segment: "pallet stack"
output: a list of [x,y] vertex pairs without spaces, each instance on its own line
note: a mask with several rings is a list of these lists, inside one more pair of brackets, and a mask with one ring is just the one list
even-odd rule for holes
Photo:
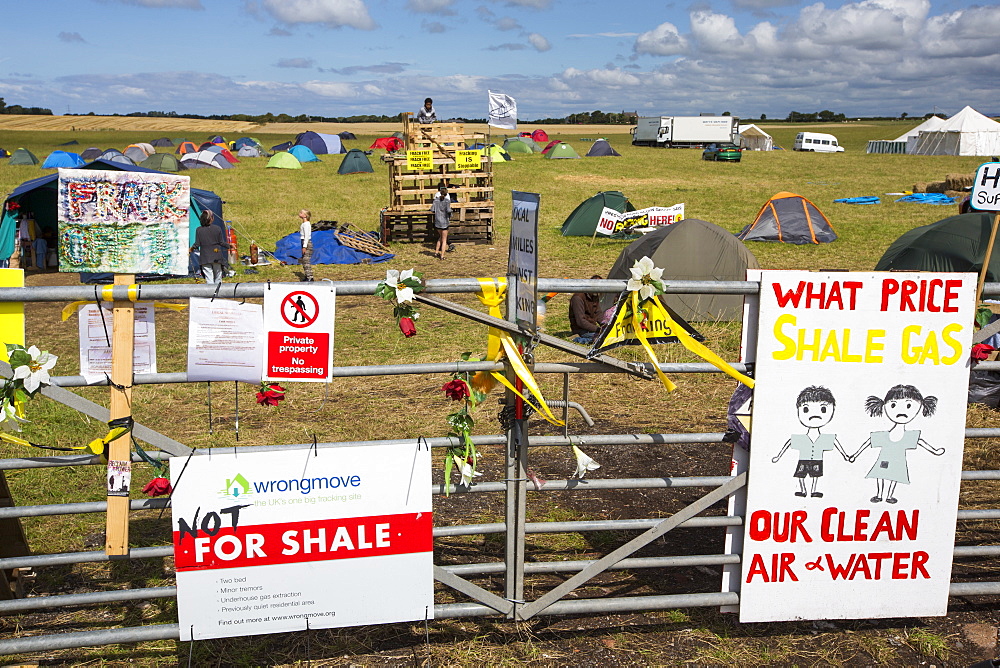
[[388,155],[385,159],[389,167],[390,204],[381,214],[381,238],[383,243],[404,240],[414,242],[430,242],[436,239],[430,207],[433,196],[442,182],[446,183],[453,198],[452,206],[453,212],[448,241],[493,241],[494,193],[492,163],[484,154],[479,170],[458,170],[455,161],[455,152],[487,138],[480,133],[466,133],[460,124],[438,123],[427,125],[412,123],[409,114],[403,114],[403,132],[407,150],[430,149],[433,153],[433,168],[425,171],[412,171],[407,169],[407,160],[404,153]]

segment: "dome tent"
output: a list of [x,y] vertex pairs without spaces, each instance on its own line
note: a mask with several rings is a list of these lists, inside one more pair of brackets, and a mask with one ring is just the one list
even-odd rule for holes
[[39,161],[35,155],[25,148],[18,148],[12,153],[8,165],[38,165]]
[[500,162],[513,161],[513,157],[503,148],[496,144],[491,144],[483,149],[482,148],[483,153],[489,157],[494,162]]
[[57,150],[52,152],[49,156],[47,156],[41,167],[44,169],[67,168],[78,168],[85,164],[80,155],[70,152],[61,151]]
[[509,154],[532,154],[533,152],[531,147],[527,143],[523,142],[516,138],[508,138],[503,142],[503,147]]
[[635,208],[624,194],[618,191],[602,191],[582,202],[571,212],[562,225],[561,232],[563,236],[593,236],[604,208],[609,208],[621,213],[635,210]]
[[579,159],[580,157],[569,143],[561,142],[551,147],[550,147],[545,155],[546,159]]
[[320,162],[320,160],[311,149],[303,145],[295,145],[288,149],[288,153],[294,156],[300,163],[307,162]]
[[100,148],[94,147],[89,147],[81,153],[81,158],[86,162],[92,161],[100,157],[103,152]]
[[[747,269],[756,269],[760,266],[751,251],[728,231],[704,220],[689,218],[667,226],[662,226],[634,241],[622,251],[608,274],[608,279],[627,279],[631,277],[630,269],[636,261],[647,255],[656,266],[664,268],[663,280],[730,281],[745,281]],[[729,321],[742,319],[743,296],[716,294],[665,294],[661,298],[669,308],[687,321]],[[607,309],[614,305],[617,295],[610,294],[602,296],[601,307]]]
[[133,163],[138,164],[145,160],[150,154],[146,152],[140,147],[134,145],[129,147],[124,151],[124,155],[130,159]]
[[116,149],[107,149],[96,159],[99,160],[118,164],[135,166],[135,164],[132,160]]
[[190,169],[208,168],[225,169],[232,169],[233,165],[226,160],[221,154],[205,150],[194,153],[185,154],[181,158],[181,164]]
[[373,173],[373,169],[367,155],[361,150],[356,148],[350,150],[344,157],[338,169],[338,174],[342,175],[360,173]]
[[271,157],[265,168],[296,169],[301,169],[302,165],[296,157],[290,153],[286,152],[278,152],[273,156]]
[[239,148],[236,154],[237,157],[261,157],[261,151],[257,145],[243,145],[243,146]]
[[827,218],[812,202],[801,196],[788,192],[780,192],[769,199],[761,209],[753,222],[742,230],[737,236],[742,241],[775,241],[800,245],[826,243],[836,240],[837,236]]
[[592,146],[585,156],[588,157],[593,157],[614,156],[621,157],[621,154],[614,149],[606,139],[600,138],[595,140]]
[[[889,246],[875,267],[876,271],[928,271],[951,272],[981,272],[991,233],[993,217],[992,213],[978,212],[952,216],[927,225],[914,228],[904,233]],[[1000,281],[1000,251],[996,247],[1000,238],[994,244],[985,281],[992,282]]]
[[150,156],[141,162],[139,166],[148,169],[157,171],[174,173],[187,170],[187,167],[182,164],[173,154],[167,153],[157,153]]

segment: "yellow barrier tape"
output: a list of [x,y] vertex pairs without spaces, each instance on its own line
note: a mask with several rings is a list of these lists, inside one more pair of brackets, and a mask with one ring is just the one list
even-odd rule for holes
[[[507,283],[506,276],[497,278],[477,278],[481,288],[477,296],[483,305],[489,309],[489,315],[498,318],[503,318],[500,306],[504,302]],[[500,331],[490,326],[488,330],[488,341],[486,357],[486,361],[498,361],[501,352]],[[478,390],[488,394],[492,390],[494,383],[491,374],[484,372],[478,372],[473,376],[472,385]]]
[[[659,367],[659,362],[640,324],[638,316],[639,311],[638,306],[638,291],[632,291],[630,295],[631,305],[633,330],[653,364],[654,370],[668,392],[672,392],[676,389],[676,385],[665,375]],[[667,319],[669,319],[669,315],[664,314]]]
[[505,332],[500,332],[500,339],[511,366],[515,374],[529,391],[536,399],[541,408],[533,404],[507,380],[507,378],[498,372],[492,372],[492,376],[498,380],[505,386],[516,394],[549,422],[556,426],[563,426],[563,422],[555,417],[545,401],[538,385],[519,352],[510,335]]
[[[95,302],[89,301],[74,301],[63,308],[62,313],[62,320],[66,321],[81,308]],[[188,307],[184,304],[180,304],[161,302],[153,302],[154,307],[161,308],[167,308],[179,312]]]
[[[112,297],[113,293],[114,285],[107,285],[101,288],[101,300],[109,302],[114,301]],[[127,287],[127,300],[133,302],[137,301],[139,292],[139,286],[136,284],[132,284]]]

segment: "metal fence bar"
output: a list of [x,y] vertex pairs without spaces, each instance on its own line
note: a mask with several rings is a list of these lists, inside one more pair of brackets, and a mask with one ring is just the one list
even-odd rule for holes
[[151,588],[105,591],[63,595],[43,596],[0,601],[0,614],[13,614],[33,610],[66,606],[103,604],[108,603],[176,597],[176,587],[172,586]]
[[[0,570],[6,570],[16,568],[28,568],[114,561],[122,561],[119,556],[111,557],[102,551],[92,551],[28,555],[17,557],[0,558]],[[133,560],[139,559],[173,557],[173,545],[160,546],[139,548],[130,548],[128,559]]]
[[513,611],[513,603],[460,577],[455,573],[434,565],[434,579],[474,599],[487,605],[499,613],[506,616]]

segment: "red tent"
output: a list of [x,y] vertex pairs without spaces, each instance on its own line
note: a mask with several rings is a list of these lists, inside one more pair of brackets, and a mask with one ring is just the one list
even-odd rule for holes
[[381,148],[386,150],[392,152],[402,149],[404,146],[404,142],[399,138],[390,136],[377,139],[369,148],[373,149],[377,148]]
[[227,149],[223,148],[220,153],[227,161],[234,164],[241,162]]
[[543,155],[544,154],[548,153],[550,149],[554,146],[559,144],[561,140],[551,140],[542,151]]
[[532,139],[537,142],[540,143],[549,141],[549,137],[545,131],[541,129],[537,129],[531,133]]

